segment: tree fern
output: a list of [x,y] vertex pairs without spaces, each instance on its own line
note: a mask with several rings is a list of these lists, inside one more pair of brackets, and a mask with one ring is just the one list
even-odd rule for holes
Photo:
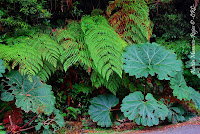
[[85,34],[85,41],[91,54],[94,64],[98,71],[107,81],[111,75],[115,72],[121,77],[122,73],[122,44],[124,43],[118,35],[108,24],[105,18],[101,16],[95,16],[91,17],[89,16],[85,16],[82,20],[82,27],[83,31]]
[[109,3],[109,7],[107,9],[107,13],[109,17],[110,15],[109,21],[110,23],[115,29],[119,34],[124,36],[124,38],[128,38],[129,39],[133,42],[138,44],[140,43],[144,43],[150,40],[150,38],[152,34],[152,27],[153,25],[149,18],[149,9],[145,1],[143,0],[114,0],[116,1],[112,1]]
[[42,80],[47,81],[49,77],[50,77],[53,72],[54,74],[55,68],[53,65],[46,61],[43,62],[43,67],[41,69],[36,75],[40,77]]
[[92,61],[91,54],[89,50],[88,51],[88,46],[85,44],[81,44],[80,53],[79,51],[80,61],[79,62],[82,67],[89,73],[90,73],[88,69],[90,68],[95,69],[94,63]]
[[22,75],[23,74],[34,75],[38,73],[43,65],[41,55],[38,55],[38,51],[32,47],[28,45],[24,44],[18,44],[16,45],[11,46],[1,45],[0,48],[0,57],[5,60],[4,61],[8,62],[12,62],[12,68],[16,67],[19,63],[19,69]]
[[59,44],[58,46],[57,42],[50,38],[50,36],[46,34],[41,34],[33,36],[33,39],[36,39],[34,40],[32,40],[31,45],[32,46],[37,50],[38,50],[39,53],[41,53],[42,59],[45,61],[47,61],[55,67],[57,66],[57,61],[59,58],[60,54],[59,49]]
[[115,72],[114,74],[110,76],[108,81],[103,78],[98,72],[93,71],[91,75],[91,77],[92,85],[97,88],[102,87],[100,86],[104,86],[111,92],[115,95],[116,95],[116,93],[122,84],[122,80]]
[[95,71],[93,71],[90,78],[92,83],[92,87],[93,86],[97,88],[101,87],[101,85],[102,87],[105,81],[101,75],[97,72]]
[[[30,76],[36,75],[38,74],[43,77],[41,78],[46,80],[50,74],[49,72],[44,72],[53,68],[48,66],[53,66],[55,69],[57,66],[57,62],[60,56],[60,50],[59,46],[56,41],[55,41],[47,34],[40,33],[34,32],[34,34],[29,34],[26,36],[20,36],[16,38],[12,38],[7,41],[8,45],[1,45],[0,48],[0,56],[3,60],[7,62],[7,63],[12,62],[12,68],[15,68],[18,64],[19,66],[19,70],[22,75],[28,74],[29,78],[31,78]],[[47,66],[44,64],[48,63],[49,65]]]
[[61,63],[63,63],[64,70],[67,71],[68,68],[79,60],[79,49],[78,45],[79,45],[78,43],[73,41],[68,40],[64,42],[63,41],[62,45],[64,49],[64,50],[61,51],[61,58],[60,56]]
[[115,73],[112,75],[111,75],[108,81],[104,81],[106,82],[104,83],[107,89],[109,89],[109,91],[111,91],[115,96],[118,90],[122,84],[122,79]]
[[60,51],[61,55],[60,60],[63,65],[65,72],[69,67],[77,62],[83,63],[83,65],[89,65],[90,61],[88,55],[90,55],[89,50],[88,52],[87,47],[85,47],[83,43],[84,43],[84,35],[82,30],[81,27],[80,23],[78,23],[74,21],[75,22],[72,22],[68,25],[67,29],[58,30],[55,34],[56,37],[58,41],[62,47],[64,49],[60,49]]

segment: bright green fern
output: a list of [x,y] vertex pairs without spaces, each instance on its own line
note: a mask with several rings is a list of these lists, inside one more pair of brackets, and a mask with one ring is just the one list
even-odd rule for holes
[[82,29],[85,34],[85,41],[91,54],[94,64],[98,71],[107,81],[111,75],[115,72],[121,77],[122,75],[122,48],[123,43],[124,43],[117,33],[109,26],[106,20],[103,16],[96,16],[90,17],[91,16],[86,16],[82,18]]
[[19,66],[19,70],[22,75],[28,74],[28,75],[31,80],[30,76],[39,75],[43,80],[47,80],[50,75],[54,70],[57,66],[57,62],[60,57],[60,52],[59,50],[61,49],[57,42],[52,39],[48,34],[41,33],[35,33],[33,34],[29,34],[26,36],[20,36],[16,38],[12,38],[7,41],[8,45],[3,45],[3,43],[0,47],[0,56],[8,65],[10,61],[12,64],[11,68],[14,69],[14,68]]

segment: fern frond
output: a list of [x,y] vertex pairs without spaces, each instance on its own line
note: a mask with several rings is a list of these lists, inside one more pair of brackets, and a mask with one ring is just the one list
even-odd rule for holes
[[73,23],[68,24],[68,30],[67,28],[68,33],[74,37],[76,39],[73,41],[76,41],[80,43],[83,43],[84,41],[84,36],[83,32],[81,28],[81,24],[75,21],[71,22]]
[[[124,38],[127,38],[131,40],[132,42],[137,43],[144,43],[150,40],[150,38],[152,34],[152,27],[153,25],[149,18],[149,9],[146,2],[143,0],[114,0],[116,1],[111,1],[108,8],[107,9],[107,13],[109,17],[110,15],[109,21],[110,23],[121,36],[122,34]],[[113,15],[110,14],[117,9],[117,13],[116,11]]]
[[57,64],[57,62],[60,56],[59,45],[58,46],[57,42],[50,38],[50,36],[46,34],[41,34],[37,35],[33,36],[34,37],[32,38],[36,40],[32,40],[31,44],[33,47],[34,48],[40,53],[41,53],[42,59],[47,61],[51,64],[56,68]]
[[54,33],[55,37],[56,37],[58,42],[59,42],[61,47],[62,47],[60,50],[61,57],[60,55],[60,60],[63,65],[65,71],[72,65],[79,61],[80,61],[80,50],[79,50],[82,45],[81,45],[84,41],[84,35],[82,29],[81,31],[81,27],[80,23],[74,21],[69,24],[68,25],[67,29],[58,30],[58,31]]
[[44,61],[42,69],[41,69],[37,75],[38,76],[44,81],[47,81],[49,77],[50,77],[53,72],[54,74],[55,68],[53,65],[46,61]]
[[100,86],[104,86],[111,92],[115,95],[116,95],[116,93],[122,84],[122,78],[120,78],[118,74],[114,73],[114,74],[110,76],[108,81],[103,78],[98,72],[94,71],[93,71],[91,75],[91,81],[93,86],[97,88],[102,87]]
[[[8,45],[4,45],[0,46],[1,50],[0,51],[3,51],[0,55],[7,63],[12,62],[12,68],[15,68],[18,64],[19,66],[19,70],[22,75],[28,74],[28,77],[38,74],[40,75],[43,80],[47,80],[50,74],[48,70],[54,68],[58,67],[57,66],[57,62],[60,57],[60,47],[58,43],[52,39],[51,38],[48,34],[41,33],[37,33],[37,32],[33,30],[33,34],[32,34],[25,36],[20,36],[16,38],[12,38],[8,40],[7,41]],[[48,69],[44,69],[47,67],[43,64],[48,64],[49,68],[49,69]],[[43,77],[47,76],[46,77],[46,78]],[[47,63],[42,63],[45,62]]]
[[61,54],[60,60],[63,65],[65,71],[67,71],[68,68],[72,65],[76,63],[79,59],[79,50],[78,45],[80,45],[76,42],[74,42],[69,40],[66,41],[62,43],[63,49],[62,48],[60,52]]
[[29,76],[36,75],[40,70],[43,65],[43,64],[42,60],[41,55],[38,55],[38,51],[34,49],[31,46],[22,44],[18,44],[11,46],[1,45],[0,48],[0,57],[5,60],[4,61],[8,62],[12,62],[12,66],[13,70],[19,63],[19,70],[22,75],[28,74]]
[[79,63],[83,68],[83,69],[87,70],[85,71],[89,73],[87,74],[90,74],[91,69],[95,69],[95,66],[92,60],[90,51],[88,50],[88,46],[85,44],[81,44],[80,47],[79,55],[80,57]]
[[109,92],[110,90],[115,96],[116,94],[116,93],[122,84],[122,79],[115,73],[112,75],[111,76],[108,81],[105,82],[105,85],[108,90],[109,88]]
[[122,40],[116,32],[106,23],[106,19],[105,18],[101,16],[97,16],[91,17],[86,16],[85,18],[82,18],[82,28],[85,33],[85,41],[91,54],[91,56],[94,62],[94,64],[98,71],[102,76],[108,80],[111,74],[112,75],[115,71],[121,78],[122,72],[122,51],[123,53],[122,46],[123,42]]
[[92,87],[93,86],[97,88],[101,87],[101,85],[102,87],[105,81],[105,79],[103,79],[103,78],[98,72],[94,71],[93,71],[91,75],[90,79],[92,83]]
[[75,21],[71,22],[68,24],[66,29],[57,29],[56,33],[55,31],[54,34],[55,38],[56,36],[57,41],[61,43],[66,40],[70,40],[69,39],[73,41],[80,42],[82,42],[83,44],[84,40],[84,35],[82,30],[81,27],[80,23],[79,23]]

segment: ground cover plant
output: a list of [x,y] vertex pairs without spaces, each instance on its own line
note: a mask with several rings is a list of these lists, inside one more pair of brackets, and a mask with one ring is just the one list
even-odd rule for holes
[[[122,125],[127,122],[131,123],[131,129],[150,127],[162,124],[175,123],[186,121],[190,118],[200,114],[200,45],[197,41],[194,52],[192,42],[192,38],[185,32],[191,32],[188,25],[189,23],[187,18],[190,12],[184,14],[182,10],[175,7],[180,4],[178,0],[164,0],[160,1],[148,0],[116,0],[112,1],[104,0],[98,3],[92,2],[85,4],[83,0],[78,1],[68,0],[59,0],[54,3],[51,1],[19,0],[15,1],[9,0],[3,0],[0,4],[3,5],[0,9],[0,92],[1,94],[0,115],[2,133],[21,133],[26,132],[45,133],[69,133],[75,129],[82,131],[83,127],[87,128],[100,127],[104,129]],[[199,14],[197,3],[192,0],[183,3],[189,5],[195,3],[192,7],[196,14]],[[199,26],[200,19],[196,17],[195,22]],[[80,123],[76,129],[72,122]],[[198,41],[199,37],[197,35],[194,39]],[[170,8],[162,8],[165,6]]]

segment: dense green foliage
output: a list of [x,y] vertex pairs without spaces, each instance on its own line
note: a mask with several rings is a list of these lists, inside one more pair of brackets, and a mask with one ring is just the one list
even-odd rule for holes
[[[39,1],[33,0],[25,0],[27,1],[21,0],[3,0],[1,1],[0,16],[0,23],[7,26],[11,28],[12,27],[29,28],[31,27],[31,21],[33,21],[32,23],[37,23],[38,19],[42,19],[44,21],[45,18],[48,18],[52,15],[44,8],[44,4],[47,2],[44,0]],[[15,15],[12,14],[14,13]]]
[[[180,73],[181,67],[181,61],[176,60],[176,56],[169,51],[165,50],[165,48],[156,44],[152,44],[150,47],[150,43],[146,43],[139,46],[135,45],[128,46],[125,51],[123,55],[124,61],[124,68],[125,72],[129,72],[129,75],[133,75],[137,78],[143,77],[147,78],[149,75],[154,76],[154,69],[158,75],[158,79],[163,80],[170,80],[170,84],[171,84],[170,88],[173,89],[173,95],[177,97],[180,100],[184,99],[184,100],[188,101],[192,100],[196,108],[199,109],[199,103],[200,101],[198,96],[194,98],[191,96],[196,96],[200,94],[192,88],[187,86],[183,76],[181,72]],[[143,93],[136,91],[130,94],[123,99],[121,107],[121,111],[125,113],[123,114],[131,120],[135,120],[135,122],[139,125],[141,124],[145,126],[151,126],[159,124],[159,119],[163,120],[167,117],[170,122],[184,121],[182,120],[186,119],[181,115],[180,109],[176,107],[170,107],[170,105],[166,106],[163,102],[157,100],[153,97],[151,93],[147,93],[145,99]],[[170,70],[171,69],[173,70],[167,74],[171,77],[162,74]],[[95,108],[91,107],[88,109],[91,110]],[[167,77],[159,77],[159,75],[165,76]],[[149,90],[154,90],[151,86]],[[177,69],[173,69],[175,64],[176,68]],[[176,117],[174,117],[175,113]],[[97,121],[99,120],[94,120]]]
[[100,17],[95,16],[93,17],[89,17],[89,19],[86,15],[86,17],[82,18],[81,25],[82,25],[82,29],[85,34],[85,41],[91,54],[91,56],[98,71],[107,81],[113,72],[116,72],[120,77],[122,74],[122,56],[121,58],[122,52],[122,47],[125,43],[119,36],[112,28],[112,27],[108,25],[107,21],[104,17],[100,16]]
[[[117,0],[111,1],[107,0],[93,1],[55,0],[2,0],[0,4],[0,85],[1,98],[0,101],[1,114],[6,116],[4,117],[0,116],[0,123],[3,119],[3,124],[8,133],[19,133],[22,131],[41,133],[68,133],[68,128],[73,128],[68,121],[82,121],[88,122],[94,121],[93,126],[109,127],[125,123],[118,118],[132,122],[136,125],[150,126],[157,125],[161,123],[174,123],[186,121],[192,115],[197,117],[200,113],[200,72],[200,58],[199,40],[198,36],[190,36],[191,30],[189,21],[193,18],[198,29],[200,23],[198,5],[195,11],[196,17],[192,18],[190,14],[190,10],[193,0],[185,1],[181,1],[188,9],[182,11],[186,8],[180,5],[180,0],[163,0],[159,1],[151,0]],[[83,123],[84,127],[90,124]],[[20,121],[16,120],[16,116]]]

